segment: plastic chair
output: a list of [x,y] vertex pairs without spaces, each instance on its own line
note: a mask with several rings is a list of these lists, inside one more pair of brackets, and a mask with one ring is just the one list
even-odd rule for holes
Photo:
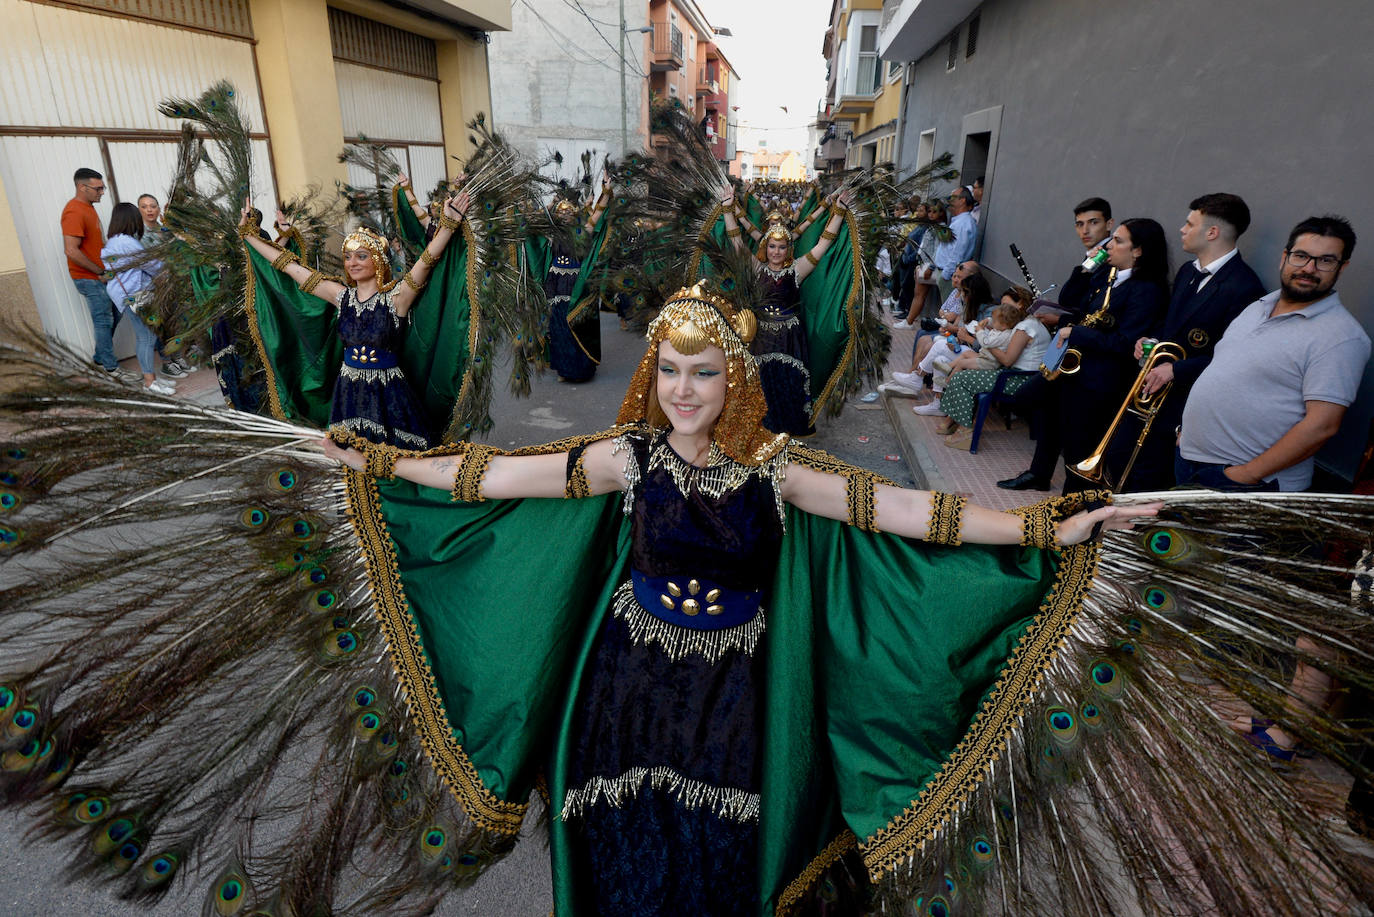
[[[1006,384],[1015,377],[1036,374],[1038,370],[1003,369],[999,373],[991,390],[979,393],[975,396],[975,413],[969,450],[970,454],[976,454],[983,426],[989,412],[994,404],[1004,402],[1009,398],[1005,391]],[[1011,420],[1007,417],[1007,429],[1011,429]]]

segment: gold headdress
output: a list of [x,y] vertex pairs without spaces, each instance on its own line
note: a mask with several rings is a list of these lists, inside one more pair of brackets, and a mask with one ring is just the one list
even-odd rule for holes
[[[387,289],[391,284],[391,271],[387,251],[387,242],[378,232],[366,227],[361,227],[345,237],[342,250],[345,257],[351,252],[362,248],[368,252],[373,262],[379,289]],[[354,285],[350,277],[349,284]]]
[[556,218],[571,217],[575,219],[578,213],[578,209],[577,205],[566,197],[560,197],[554,206],[554,214]]
[[657,397],[659,346],[665,339],[683,355],[694,355],[713,345],[723,349],[726,360],[727,392],[724,407],[712,430],[712,438],[726,455],[742,464],[755,465],[772,458],[788,441],[786,434],[774,435],[760,426],[767,407],[760,381],[758,364],[747,348],[758,327],[753,311],[737,309],[728,300],[703,288],[702,282],[672,295],[647,330],[648,348],[634,374],[618,417],[618,423],[645,422],[660,429],[670,425]]
[[769,226],[760,239],[757,252],[757,257],[760,262],[767,262],[767,248],[769,240],[774,239],[784,242],[788,247],[788,256],[786,260],[786,265],[792,264],[791,250],[793,243],[793,239],[791,231],[783,221],[780,215],[775,213],[769,215]]

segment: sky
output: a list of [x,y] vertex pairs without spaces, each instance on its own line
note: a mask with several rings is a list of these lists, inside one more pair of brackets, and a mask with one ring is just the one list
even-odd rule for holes
[[825,89],[826,62],[822,54],[822,45],[830,11],[831,0],[695,0],[713,28],[729,28],[734,37],[717,37],[716,42],[739,76],[733,103],[740,109],[730,114],[739,121],[738,149],[755,150],[762,139],[770,153],[790,149],[806,153],[807,125],[813,122]]

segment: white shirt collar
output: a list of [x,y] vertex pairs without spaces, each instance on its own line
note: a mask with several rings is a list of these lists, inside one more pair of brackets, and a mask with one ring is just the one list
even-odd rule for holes
[[1117,287],[1131,276],[1133,272],[1133,268],[1129,268],[1127,269],[1120,269],[1118,270],[1113,283],[1113,288]]
[[1195,259],[1193,263],[1195,269],[1210,274],[1215,274],[1228,262],[1236,255],[1238,250],[1234,247],[1223,255],[1208,264],[1204,265]]

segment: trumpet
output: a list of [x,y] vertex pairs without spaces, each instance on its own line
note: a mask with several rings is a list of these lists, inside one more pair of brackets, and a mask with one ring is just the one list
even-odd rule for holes
[[[1181,346],[1171,342],[1163,341],[1156,343],[1143,360],[1140,371],[1117,413],[1097,447],[1090,456],[1073,466],[1072,471],[1093,484],[1116,490],[1125,484],[1156,417],[1173,383],[1169,382],[1151,394],[1144,394],[1143,387],[1147,374],[1162,362],[1173,362],[1184,358],[1186,354]],[[1104,463],[1105,452],[1116,433],[1118,427],[1127,412],[1142,419],[1141,428],[1129,459],[1115,483],[1111,481]]]
[[[1072,375],[1078,372],[1081,367],[1082,355],[1079,350],[1067,347],[1067,340],[1061,342],[1056,340],[1047,351],[1046,356],[1039,369],[1042,376],[1048,381],[1053,381],[1062,375]],[[1111,298],[1112,289],[1118,270],[1114,267],[1108,272],[1107,287],[1102,306],[1083,320],[1080,324],[1085,327],[1094,327],[1107,321]]]

